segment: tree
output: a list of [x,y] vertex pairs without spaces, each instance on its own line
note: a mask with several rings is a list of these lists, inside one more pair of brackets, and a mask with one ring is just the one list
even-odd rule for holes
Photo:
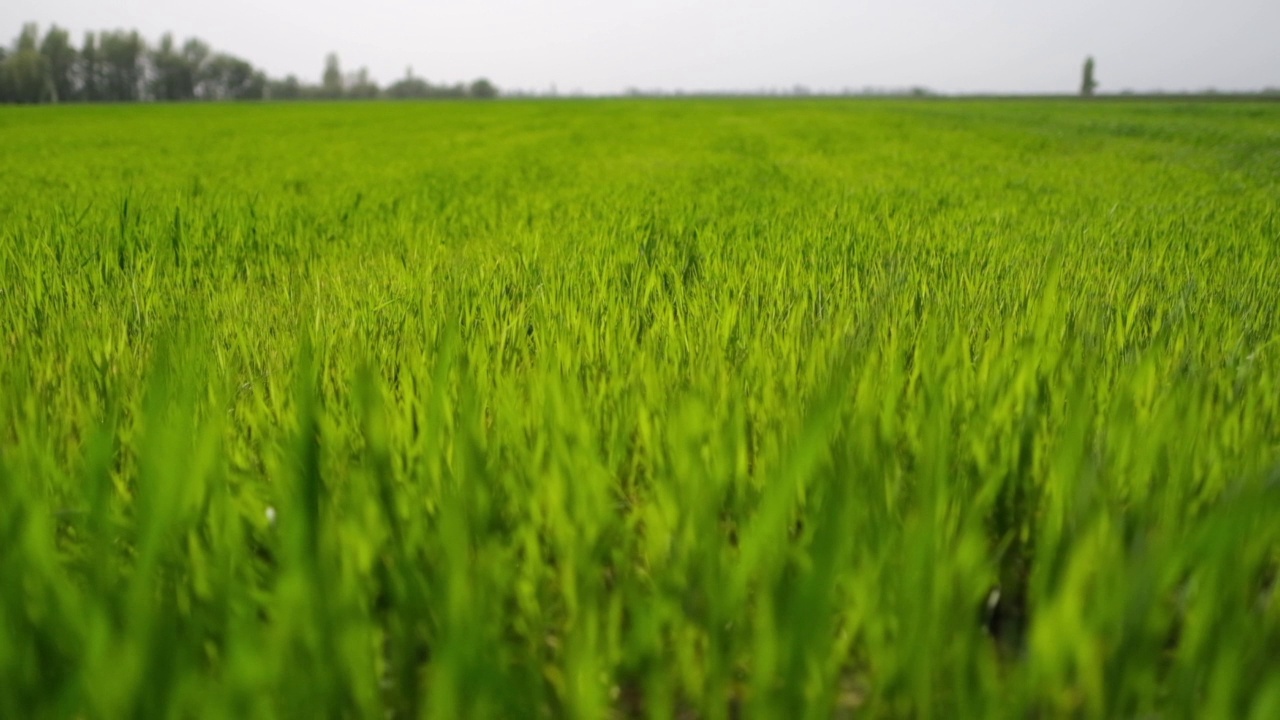
[[406,78],[397,81],[386,88],[386,95],[391,98],[398,99],[406,99],[425,98],[430,95],[431,89],[429,85],[425,80],[418,78]]
[[79,56],[77,66],[77,77],[80,90],[80,97],[87,101],[99,101],[103,99],[103,91],[102,68],[95,34],[86,31]]
[[159,100],[189,100],[194,98],[199,67],[190,62],[187,56],[176,47],[172,34],[167,33],[161,39],[159,45],[150,52],[151,76],[150,80],[151,96]]
[[0,103],[8,103],[13,102],[11,90],[9,86],[9,69],[7,65],[8,53],[7,49],[0,45]]
[[48,98],[47,86],[48,79],[45,59],[37,49],[38,37],[38,25],[29,22],[23,28],[17,40],[14,53],[7,58],[4,64],[5,83],[9,101],[21,103],[36,103]]
[[1098,85],[1094,75],[1095,69],[1094,59],[1090,56],[1086,58],[1083,69],[1083,76],[1080,93],[1083,97],[1091,97],[1094,93]]
[[210,59],[213,54],[211,47],[203,41],[196,38],[191,38],[185,41],[181,52],[182,60],[190,74],[192,86],[192,97],[203,98],[209,97],[209,69]]
[[345,96],[354,99],[373,99],[379,96],[380,91],[376,82],[371,79],[367,68],[362,67],[347,78],[345,84]]
[[343,79],[339,59],[337,53],[331,53],[326,56],[325,63],[325,68],[322,79],[322,85],[324,96],[331,98],[340,98],[343,94]]
[[233,56],[219,53],[214,55],[208,62],[202,96],[209,99],[226,100],[237,100],[260,99],[264,97],[266,89],[266,77],[261,73],[256,71],[249,62]]
[[469,94],[472,98],[481,99],[490,99],[494,98],[499,94],[497,89],[488,79],[481,78],[474,81],[469,88]]
[[99,37],[99,51],[104,70],[105,100],[118,102],[138,100],[142,98],[144,87],[144,66],[146,45],[137,32],[116,31],[101,33]]
[[267,85],[266,92],[266,96],[271,99],[280,100],[294,100],[299,99],[303,96],[301,84],[296,76],[291,74],[282,80],[270,80]]
[[431,87],[425,80],[415,77],[411,67],[406,69],[406,73],[404,78],[389,85],[386,90],[386,96],[397,99],[424,98],[430,95]]
[[25,23],[15,43],[15,55],[27,51],[36,51],[39,35],[38,24],[34,23]]
[[38,52],[31,50],[24,50],[15,53],[5,61],[6,81],[11,101],[21,103],[37,103],[46,98],[46,76],[44,59]]
[[40,52],[44,59],[46,74],[46,92],[52,102],[71,101],[75,94],[75,70],[77,62],[77,52],[70,42],[70,36],[68,32],[56,26],[51,26],[45,35],[40,47]]

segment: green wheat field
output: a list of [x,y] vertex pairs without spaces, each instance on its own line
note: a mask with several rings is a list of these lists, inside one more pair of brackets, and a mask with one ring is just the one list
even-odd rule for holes
[[1280,706],[1280,103],[1151,101],[683,100],[647,100],[0,108],[0,716],[7,718],[707,718],[957,717],[1278,718]]

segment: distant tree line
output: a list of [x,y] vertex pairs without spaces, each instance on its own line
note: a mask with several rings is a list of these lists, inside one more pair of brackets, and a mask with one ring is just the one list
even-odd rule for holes
[[118,30],[86,33],[77,48],[67,30],[51,25],[41,37],[37,23],[27,23],[9,48],[0,46],[0,103],[117,102],[143,101],[353,99],[396,98],[495,98],[499,90],[485,78],[466,84],[434,85],[407,70],[405,77],[382,89],[364,68],[344,75],[337,54],[326,57],[321,85],[304,84],[294,75],[274,80],[242,58],[212,50],[208,44],[194,37],[179,44],[170,33],[154,44],[148,43],[135,31]]

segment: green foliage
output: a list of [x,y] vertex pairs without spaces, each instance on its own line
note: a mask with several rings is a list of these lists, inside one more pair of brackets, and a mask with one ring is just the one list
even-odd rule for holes
[[364,67],[344,78],[337,55],[331,52],[326,58],[321,87],[304,86],[292,74],[283,80],[272,80],[246,60],[224,53],[215,52],[200,39],[190,38],[179,49],[171,33],[165,33],[152,49],[136,32],[86,33],[81,50],[73,48],[68,32],[52,25],[41,42],[38,24],[27,23],[14,43],[14,53],[0,46],[0,104],[58,103],[72,100],[98,102],[225,100],[369,99],[448,98],[494,99],[499,89],[483,77],[471,83],[437,86],[409,74],[384,92]]
[[0,115],[0,544],[0,717],[1236,717],[1271,718],[1280,713],[1280,314],[1280,173],[1274,104],[817,101],[813,100],[11,108]]

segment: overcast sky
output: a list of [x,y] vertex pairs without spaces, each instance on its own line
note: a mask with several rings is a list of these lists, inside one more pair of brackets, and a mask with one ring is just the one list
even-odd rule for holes
[[537,0],[416,0],[1,0],[0,35],[8,44],[26,21],[60,24],[76,33],[107,28],[139,29],[150,41],[171,30],[180,39],[196,35],[218,49],[244,57],[273,76],[295,74],[304,81],[318,82],[326,52],[337,51],[346,71],[365,66],[380,83],[396,80],[412,65],[416,75],[442,83],[487,76],[502,88],[610,93],[630,88],[705,90],[788,89],[799,83],[815,90],[924,86],[943,92],[1075,92],[1085,55],[1095,55],[1101,90],[1255,89],[1280,85],[1280,0]]

